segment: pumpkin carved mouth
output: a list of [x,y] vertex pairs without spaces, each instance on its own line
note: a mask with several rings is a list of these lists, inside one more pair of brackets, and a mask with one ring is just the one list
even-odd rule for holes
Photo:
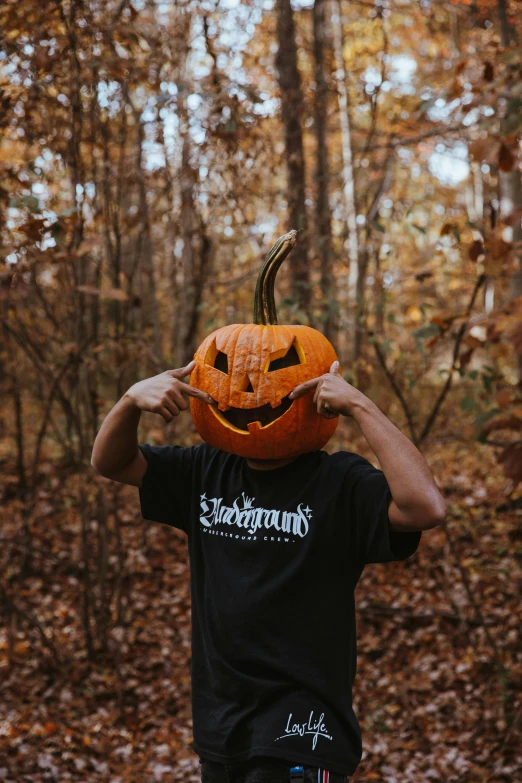
[[265,427],[283,416],[295,402],[286,395],[278,406],[273,407],[268,403],[262,406],[248,409],[233,407],[224,412],[220,411],[214,406],[209,406],[217,417],[224,420],[235,429],[245,433],[249,433],[249,425],[257,423],[260,428]]

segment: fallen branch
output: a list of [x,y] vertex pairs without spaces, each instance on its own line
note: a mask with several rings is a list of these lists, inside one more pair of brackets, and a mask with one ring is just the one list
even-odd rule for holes
[[363,607],[356,607],[361,614],[382,614],[390,616],[394,616],[399,615],[404,618],[422,621],[433,619],[443,619],[448,620],[457,624],[464,623],[474,626],[495,625],[499,621],[495,618],[467,618],[460,615],[445,611],[415,613],[409,610],[398,607],[391,607],[386,605],[373,604]]

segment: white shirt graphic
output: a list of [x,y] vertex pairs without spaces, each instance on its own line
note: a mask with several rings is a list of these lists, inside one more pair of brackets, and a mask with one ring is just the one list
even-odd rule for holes
[[255,498],[249,498],[243,492],[241,498],[236,498],[230,507],[225,505],[222,498],[207,498],[204,492],[200,497],[200,522],[206,529],[214,526],[235,525],[252,535],[261,529],[275,531],[301,537],[306,536],[309,530],[309,521],[312,517],[312,510],[307,506],[303,508],[304,504],[300,502],[295,512],[276,509],[268,509],[254,506]]

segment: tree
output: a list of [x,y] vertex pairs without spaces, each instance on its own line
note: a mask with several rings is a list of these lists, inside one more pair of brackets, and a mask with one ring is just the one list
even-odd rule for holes
[[325,335],[330,341],[335,341],[335,302],[333,294],[333,281],[332,277],[333,265],[331,229],[331,212],[329,200],[329,190],[330,178],[327,141],[328,98],[329,93],[325,70],[325,45],[326,21],[325,16],[327,5],[326,0],[315,0],[313,10],[315,77],[314,128],[316,138],[317,150],[315,177],[316,196],[315,205],[315,243],[320,259],[321,287],[323,299],[322,316],[322,328]]
[[299,241],[290,259],[291,285],[292,296],[296,304],[308,315],[310,310],[310,279],[308,261],[309,254],[308,250],[309,242],[306,204],[305,199],[305,165],[302,130],[301,124],[304,111],[300,72],[297,63],[297,51],[293,13],[290,0],[276,0],[278,49],[276,59],[281,97],[281,117],[284,125],[287,173],[288,229],[296,229],[300,232]]

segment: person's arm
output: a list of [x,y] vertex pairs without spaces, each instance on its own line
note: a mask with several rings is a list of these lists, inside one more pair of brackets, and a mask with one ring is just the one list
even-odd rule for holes
[[189,408],[186,396],[193,396],[212,404],[212,399],[208,394],[179,380],[192,372],[194,361],[184,368],[169,370],[134,384],[115,405],[104,420],[94,442],[91,460],[91,464],[96,471],[105,477],[123,483],[141,487],[143,477],[147,469],[147,461],[138,447],[137,433],[142,411],[158,413],[168,423],[183,410]]
[[378,459],[392,494],[388,512],[392,530],[397,532],[430,529],[442,523],[447,516],[447,505],[437,486],[432,473],[424,457],[414,445],[382,412],[368,397],[345,381],[339,373],[338,362],[334,362],[328,373],[299,385],[289,396],[294,399],[315,388],[314,401],[320,414],[330,418],[338,414],[353,416]]

